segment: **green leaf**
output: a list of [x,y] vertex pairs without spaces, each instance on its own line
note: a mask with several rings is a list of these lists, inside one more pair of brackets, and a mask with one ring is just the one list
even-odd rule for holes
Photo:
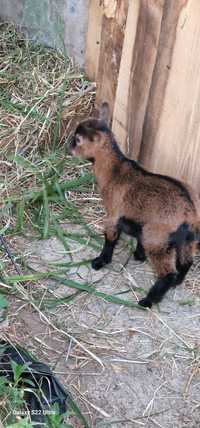
[[17,363],[13,360],[11,361],[11,365],[13,372],[15,385],[16,384],[18,383],[20,379],[22,374],[23,374],[25,370],[26,371],[30,364],[31,363],[26,363],[22,365]]
[[34,382],[33,382],[29,379],[25,379],[27,378],[23,379],[24,384],[30,385],[31,387],[35,388],[35,386]]
[[8,307],[8,301],[1,293],[0,295],[0,309],[3,309]]

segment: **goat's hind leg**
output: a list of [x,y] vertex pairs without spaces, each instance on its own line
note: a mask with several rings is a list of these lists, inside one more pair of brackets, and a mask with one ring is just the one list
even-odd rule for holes
[[193,259],[195,254],[197,250],[197,241],[186,242],[179,246],[170,249],[168,248],[164,253],[164,250],[153,254],[150,252],[148,257],[158,275],[158,279],[153,286],[149,291],[146,297],[139,302],[140,305],[147,307],[151,307],[153,303],[157,303],[161,301],[164,295],[169,289],[182,283],[185,277],[193,263]]
[[178,274],[176,268],[176,251],[177,250],[173,249],[164,253],[160,252],[152,254],[153,253],[149,254],[149,259],[154,268],[158,274],[158,278],[155,283],[150,289],[146,297],[140,300],[139,303],[142,306],[147,307],[151,307],[153,303],[157,303],[161,301],[166,292],[172,287],[178,284]]
[[179,285],[182,281],[183,281],[191,266],[192,266],[194,257],[197,249],[197,242],[193,241],[189,243],[184,243],[181,247],[177,248],[177,254],[176,267],[178,272],[178,276],[177,280]]

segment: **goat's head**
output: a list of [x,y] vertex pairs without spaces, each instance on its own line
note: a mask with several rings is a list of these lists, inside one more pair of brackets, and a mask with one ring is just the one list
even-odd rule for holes
[[93,160],[96,158],[98,152],[104,147],[106,142],[111,134],[108,124],[109,120],[109,109],[107,103],[103,103],[100,110],[98,119],[94,118],[89,119],[81,122],[77,127],[71,141],[69,149],[72,155],[80,157],[84,159]]

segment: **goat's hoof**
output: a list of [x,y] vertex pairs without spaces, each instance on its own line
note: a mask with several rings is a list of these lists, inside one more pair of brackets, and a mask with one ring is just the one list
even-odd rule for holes
[[146,261],[146,256],[145,255],[140,253],[136,251],[132,254],[134,255],[134,259],[137,261],[141,261],[142,262]]
[[141,306],[151,308],[152,306],[152,302],[148,297],[146,297],[142,299],[137,303]]
[[98,270],[102,268],[106,263],[99,257],[96,258],[91,261],[92,268],[95,270]]

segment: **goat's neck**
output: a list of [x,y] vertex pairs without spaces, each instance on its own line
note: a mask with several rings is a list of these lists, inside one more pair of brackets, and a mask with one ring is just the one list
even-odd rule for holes
[[121,162],[114,153],[110,152],[112,153],[100,153],[95,159],[94,165],[93,168],[97,181],[100,191],[104,191],[107,187],[108,188],[110,183],[112,183],[114,177],[113,174],[114,169],[118,169],[119,171],[121,164]]

